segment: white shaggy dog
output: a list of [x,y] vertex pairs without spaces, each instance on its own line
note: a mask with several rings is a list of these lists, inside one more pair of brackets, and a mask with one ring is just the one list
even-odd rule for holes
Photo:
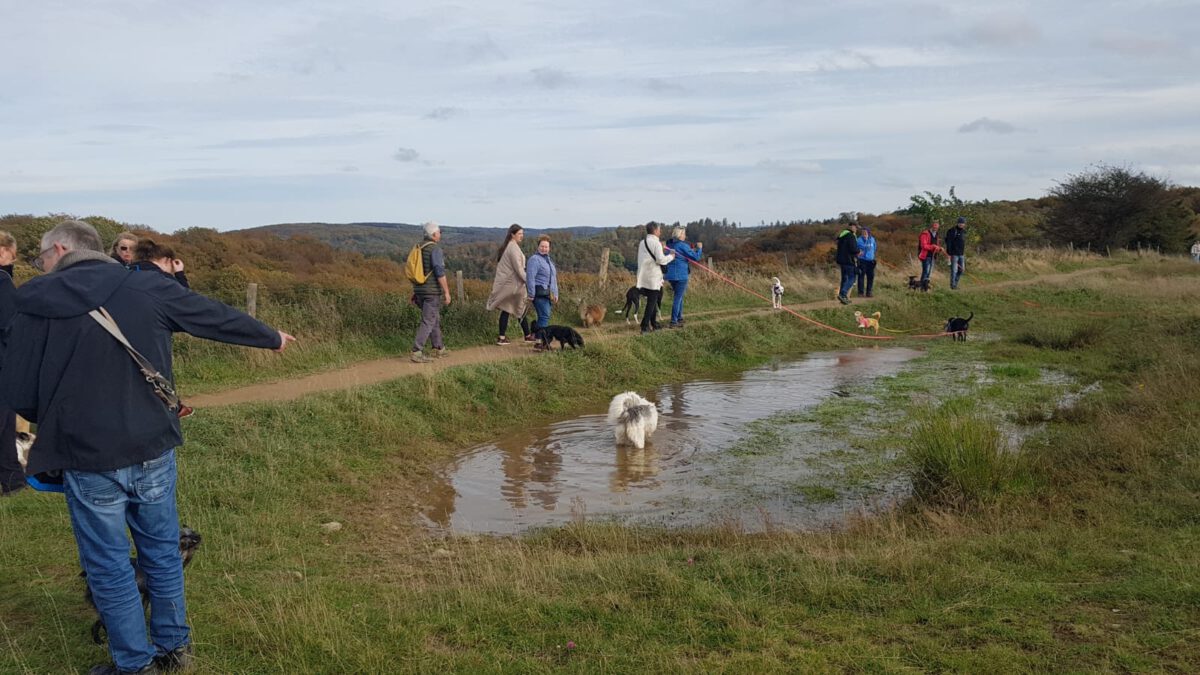
[[16,445],[18,461],[23,470],[27,465],[29,452],[36,438],[34,434],[26,432],[18,432],[16,435]]
[[636,393],[631,391],[619,394],[613,398],[610,404],[607,421],[613,427],[617,445],[629,444],[638,449],[644,449],[646,439],[656,431],[658,419],[658,412],[656,406]]

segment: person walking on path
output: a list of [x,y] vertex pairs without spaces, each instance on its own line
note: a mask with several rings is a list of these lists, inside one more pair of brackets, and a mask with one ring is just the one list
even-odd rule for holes
[[[549,325],[553,305],[558,304],[559,292],[556,266],[550,257],[551,241],[549,236],[543,234],[538,240],[537,252],[528,260],[526,270],[526,291],[528,300],[533,303],[537,316],[534,334]],[[542,349],[545,342],[536,342],[535,349]]]
[[703,244],[698,242],[694,250],[686,241],[686,227],[675,227],[672,232],[672,237],[666,241],[667,248],[674,251],[675,259],[667,265],[664,277],[665,281],[669,282],[673,290],[673,297],[671,317],[669,328],[677,328],[683,326],[683,305],[690,274],[690,261],[701,261]]
[[877,243],[871,232],[869,227],[862,227],[857,242],[860,253],[857,263],[857,289],[859,297],[873,297],[873,286],[876,264],[876,255]]
[[657,313],[662,299],[664,276],[663,267],[674,261],[676,257],[674,252],[666,253],[660,240],[661,224],[652,221],[646,224],[646,235],[638,249],[637,284],[640,293],[648,299],[640,326],[642,335],[658,330]]
[[486,304],[488,311],[500,310],[497,345],[506,345],[511,344],[506,335],[510,317],[518,317],[525,341],[530,342],[534,341],[526,314],[528,307],[526,281],[526,258],[520,247],[524,237],[524,230],[519,224],[513,224],[509,228],[504,241],[498,250],[496,271],[492,289]]
[[843,304],[850,304],[848,295],[853,285],[856,277],[857,263],[860,253],[857,240],[858,225],[852,221],[839,235],[837,240],[836,261],[841,271],[841,279],[838,296],[838,300]]
[[965,251],[966,237],[965,233],[966,217],[958,217],[955,227],[950,229],[945,236],[945,250],[950,262],[950,288],[956,291],[960,277],[965,271]]
[[[132,274],[107,255],[93,226],[67,219],[45,234],[34,267],[46,273],[19,288],[0,380],[0,402],[39,425],[37,439],[29,453],[27,470],[30,475],[61,469],[68,514],[86,580],[107,633],[112,664],[94,666],[89,675],[111,675],[186,669],[192,660],[191,633],[187,622],[176,493],[177,477],[175,448],[183,443],[177,413],[166,405],[168,397],[131,362],[132,353],[108,330],[118,330],[146,362],[145,370],[157,370],[168,384],[172,378],[172,333],[184,332],[200,338],[282,352],[294,338],[228,306],[187,289],[163,274]],[[150,616],[148,625],[130,558],[130,536],[138,554],[138,568],[146,576]]]
[[922,265],[922,270],[920,279],[923,284],[929,281],[933,269],[936,253],[945,251],[938,244],[938,231],[941,224],[936,220],[925,230],[919,235],[918,257]]
[[421,283],[413,283],[413,302],[420,309],[421,319],[416,332],[410,358],[415,363],[429,363],[432,359],[423,352],[426,341],[432,342],[433,354],[439,358],[447,355],[440,324],[440,310],[443,305],[448,306],[452,303],[446,274],[444,255],[439,243],[442,236],[439,225],[433,221],[423,224],[424,238],[419,246],[422,258],[422,269],[426,271],[426,280]]

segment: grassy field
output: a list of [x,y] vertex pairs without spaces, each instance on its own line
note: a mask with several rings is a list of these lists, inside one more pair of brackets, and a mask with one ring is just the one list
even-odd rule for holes
[[[601,405],[613,391],[740,370],[783,355],[855,346],[785,315],[754,316],[590,347],[583,352],[477,366],[289,403],[215,409],[188,421],[180,458],[182,519],[206,537],[188,576],[188,598],[201,672],[426,672],[1096,671],[1193,672],[1200,668],[1200,553],[1200,424],[1200,266],[1160,258],[1106,262],[1051,253],[974,264],[979,276],[995,282],[1102,264],[1113,269],[1054,283],[909,294],[889,281],[867,311],[881,310],[888,328],[926,332],[954,314],[976,313],[971,342],[898,340],[928,350],[913,368],[879,385],[779,422],[815,424],[831,434],[864,409],[880,422],[841,439],[865,458],[798,490],[818,502],[892,469],[911,476],[916,496],[892,511],[853,519],[835,531],[747,534],[729,529],[668,530],[582,523],[518,538],[446,537],[414,526],[414,493],[459,449],[520,426],[540,423]],[[73,543],[61,497],[24,493],[0,503],[0,672],[77,672],[106,655],[90,644]],[[736,298],[700,288],[695,308],[729,306]],[[1061,374],[1079,394],[1069,404],[1043,374]],[[820,320],[848,328],[847,309],[814,312]],[[204,359],[184,354],[180,373],[203,367]],[[320,530],[328,520],[345,524],[339,533]],[[1003,442],[1020,428],[1016,450]],[[479,317],[480,332],[490,332],[490,317]],[[745,443],[764,431],[750,426]]]

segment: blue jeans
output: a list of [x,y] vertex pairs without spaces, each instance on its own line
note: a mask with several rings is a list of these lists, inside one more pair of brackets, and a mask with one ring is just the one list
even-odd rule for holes
[[935,257],[931,252],[925,259],[921,261],[922,270],[920,279],[924,281],[930,278],[933,268],[935,260]]
[[689,280],[685,278],[681,280],[674,280],[670,281],[673,291],[673,297],[671,319],[671,324],[679,324],[682,320],[682,315],[684,298]]
[[961,255],[949,255],[950,265],[950,285],[951,289],[957,288],[958,282],[963,271],[965,271],[965,256]]
[[847,297],[850,290],[854,284],[856,278],[857,270],[855,265],[852,264],[848,265],[840,265],[841,271],[841,282],[840,286],[839,297]]
[[[174,450],[169,450],[156,459],[107,472],[64,471],[65,498],[86,579],[107,630],[111,658],[120,670],[136,671],[148,665],[157,654],[165,653],[188,644],[190,630],[186,622],[182,560],[179,550],[179,522],[176,504],[176,468]],[[138,564],[146,575],[150,601],[149,640],[146,622],[130,556],[127,527],[137,548]]]
[[535,297],[533,303],[537,315],[536,328],[543,328],[549,325],[552,308],[552,300],[548,297]]

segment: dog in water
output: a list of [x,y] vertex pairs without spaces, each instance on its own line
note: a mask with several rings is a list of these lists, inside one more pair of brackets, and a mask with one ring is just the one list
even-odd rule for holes
[[970,322],[973,318],[973,310],[967,318],[956,317],[952,317],[947,320],[943,332],[952,334],[952,338],[956,341],[966,341]]
[[584,341],[581,335],[575,330],[567,326],[549,325],[543,328],[536,329],[535,334],[539,341],[536,345],[543,350],[548,351],[552,349],[552,340],[558,340],[561,350],[565,349],[565,346],[570,345],[573,349],[584,347]]
[[909,290],[919,290],[923,292],[928,292],[930,289],[930,283],[929,279],[918,279],[918,277],[914,275],[910,275],[908,278],[908,286]]
[[607,311],[606,307],[602,305],[584,305],[581,300],[579,308],[579,314],[583,327],[588,328],[602,324]]
[[879,335],[881,312],[875,312],[869,316],[864,315],[861,311],[855,311],[854,316],[860,330],[864,332],[869,328],[873,328],[876,335]]
[[[179,548],[182,559],[182,564],[185,568],[190,562],[194,553],[200,544],[202,539],[200,535],[192,529],[181,525],[179,539]],[[85,586],[85,602],[97,613],[98,617],[90,629],[94,644],[103,644],[107,633],[106,628],[95,604],[90,586]],[[139,564],[136,556],[130,556],[130,563],[134,570],[136,584],[140,594],[144,612],[148,611],[150,604],[147,576]],[[87,575],[85,571],[80,573],[80,577],[86,581]]]
[[656,431],[658,419],[658,412],[656,406],[636,393],[631,391],[619,394],[611,400],[607,418],[608,424],[613,427],[615,439],[618,445],[631,445],[638,449],[644,449],[646,439]]
[[16,432],[16,448],[18,461],[23,470],[27,466],[29,453],[36,439],[34,434],[27,432]]
[[784,291],[783,285],[778,277],[772,277],[772,295],[773,309],[782,309],[782,299]]
[[625,303],[624,308],[616,313],[625,315],[626,323],[634,322],[638,322],[638,316],[640,305],[641,291],[635,286],[628,289],[625,294]]

